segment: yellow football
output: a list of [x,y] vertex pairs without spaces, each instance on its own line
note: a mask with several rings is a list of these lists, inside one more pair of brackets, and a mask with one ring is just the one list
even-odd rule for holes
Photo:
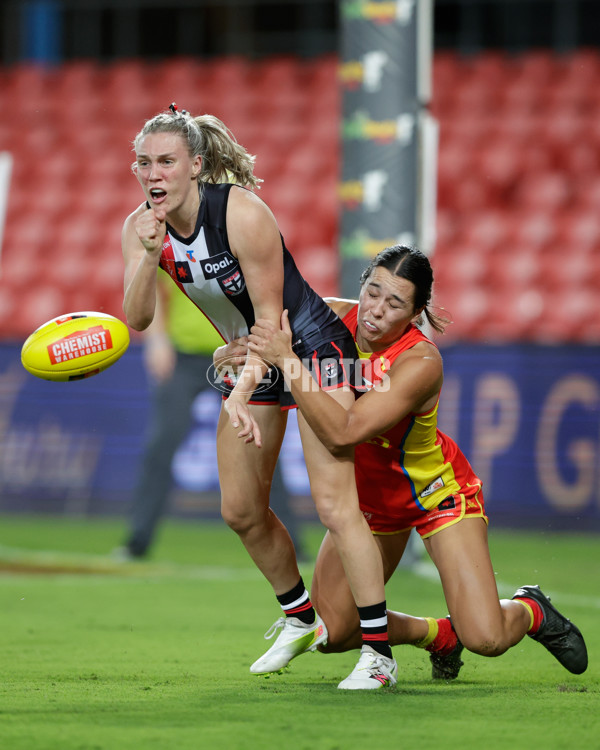
[[129,343],[129,332],[127,326],[119,319],[110,315],[98,312],[85,311],[71,313],[54,318],[36,329],[24,342],[21,353],[21,360],[24,367],[31,374],[42,379],[63,382],[85,378],[98,374],[118,360],[127,350]]

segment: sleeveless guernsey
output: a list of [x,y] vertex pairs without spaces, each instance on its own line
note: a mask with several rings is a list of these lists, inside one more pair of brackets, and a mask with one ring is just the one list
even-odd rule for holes
[[[255,313],[239,261],[233,254],[229,244],[226,224],[227,202],[233,184],[221,184],[203,184],[199,210],[194,233],[188,238],[181,237],[168,223],[160,261],[161,268],[167,272],[180,289],[204,314],[226,342],[247,335],[255,321]],[[307,283],[298,270],[281,236],[284,275],[283,308],[288,309],[294,353],[309,364],[314,377],[326,389],[335,389],[351,381],[356,353],[355,343],[347,328],[338,317]],[[295,403],[277,368],[271,368],[251,398],[250,403],[280,403],[283,409],[292,407]],[[230,381],[214,386],[227,395],[234,386]],[[342,365],[330,365],[332,360]]]
[[[160,264],[180,288],[203,312],[226,341],[247,335],[255,320],[254,311],[239,262],[232,253],[229,245],[226,226],[226,213],[231,184],[204,184],[195,231],[189,238],[182,238],[168,224]],[[288,309],[295,350],[300,357],[310,354],[313,348],[324,340],[339,341],[347,337],[347,331],[339,319],[312,289],[300,274],[282,238],[284,270],[283,308]]]
[[[436,508],[448,497],[461,494],[476,497],[481,488],[481,482],[455,442],[437,428],[438,401],[432,410],[424,414],[411,413],[389,430],[356,447],[355,452],[356,479],[361,509],[369,519],[370,515],[400,521],[399,529],[408,527],[430,510]],[[421,341],[432,342],[417,328],[411,324],[401,338],[383,351],[361,355],[371,360],[373,379],[372,387],[382,378],[376,373],[384,373],[401,353],[411,348]],[[358,307],[354,306],[343,319],[352,334],[356,336]]]

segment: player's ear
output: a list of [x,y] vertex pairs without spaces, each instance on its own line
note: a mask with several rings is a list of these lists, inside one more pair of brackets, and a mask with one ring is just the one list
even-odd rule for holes
[[192,169],[192,178],[197,179],[200,174],[202,167],[202,157],[198,155],[194,157]]
[[421,315],[424,311],[426,306],[424,304],[423,306],[416,310],[413,316],[412,320],[414,321],[418,321]]

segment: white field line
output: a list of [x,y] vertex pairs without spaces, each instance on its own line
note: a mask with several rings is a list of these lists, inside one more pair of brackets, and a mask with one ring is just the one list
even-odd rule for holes
[[32,574],[55,575],[74,577],[106,575],[127,578],[154,578],[173,577],[213,581],[240,580],[249,580],[260,579],[261,575],[258,569],[250,567],[210,566],[147,561],[132,561],[122,562],[113,558],[109,555],[74,554],[52,551],[27,550],[0,545],[0,575],[15,575],[10,569],[2,571],[2,565],[9,566],[13,565],[19,568],[18,575],[23,575],[31,568]]
[[[587,608],[600,609],[600,597],[594,597],[562,593],[557,591],[544,589],[544,593],[554,601],[560,602],[560,608],[564,605],[569,606]],[[420,577],[436,584],[440,584],[439,574],[434,564],[427,561],[422,561],[411,566],[410,570]],[[504,598],[510,598],[515,592],[521,584],[510,584],[496,580],[499,595]],[[535,584],[537,581],[526,581],[530,584]]]
[[[23,565],[21,575],[30,567],[47,567],[49,575],[53,566],[60,569],[55,575],[72,579],[83,576],[106,576],[108,581],[112,576],[118,575],[120,579],[161,579],[167,577],[175,577],[179,579],[213,581],[242,581],[260,580],[263,576],[256,568],[246,567],[213,566],[154,562],[150,561],[119,562],[109,556],[72,554],[49,551],[36,551],[12,548],[0,544],[0,563]],[[600,597],[570,594],[544,589],[544,593],[563,606],[569,606],[600,610]],[[403,569],[434,584],[440,585],[439,575],[433,562],[423,560],[413,564],[410,568]],[[521,584],[511,584],[496,580],[499,595],[504,598],[510,598]],[[310,564],[300,565],[303,574],[308,578],[313,569]],[[10,571],[0,571],[0,577],[15,575]]]

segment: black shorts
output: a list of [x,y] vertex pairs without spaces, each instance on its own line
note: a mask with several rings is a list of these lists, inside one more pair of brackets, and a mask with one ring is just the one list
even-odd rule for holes
[[[349,334],[333,341],[325,341],[317,345],[310,346],[309,344],[293,347],[297,355],[323,390],[333,390],[343,387],[353,387],[356,362],[358,357],[353,337]],[[249,401],[250,404],[273,405],[279,404],[283,411],[297,406],[282,373],[278,368],[272,367],[264,376],[259,386],[253,393]],[[217,387],[222,391],[224,400],[228,397],[236,383],[226,377]]]
[[[316,293],[305,282],[296,302],[289,311],[289,321],[292,332],[292,349],[309,370],[316,381],[324,390],[331,390],[347,386],[353,386],[355,365],[358,355],[353,337],[342,321]],[[282,409],[294,408],[296,404],[280,370],[274,367],[268,372],[252,395],[249,402],[255,404],[280,404]],[[227,398],[233,386],[232,382],[228,389],[220,388]]]

